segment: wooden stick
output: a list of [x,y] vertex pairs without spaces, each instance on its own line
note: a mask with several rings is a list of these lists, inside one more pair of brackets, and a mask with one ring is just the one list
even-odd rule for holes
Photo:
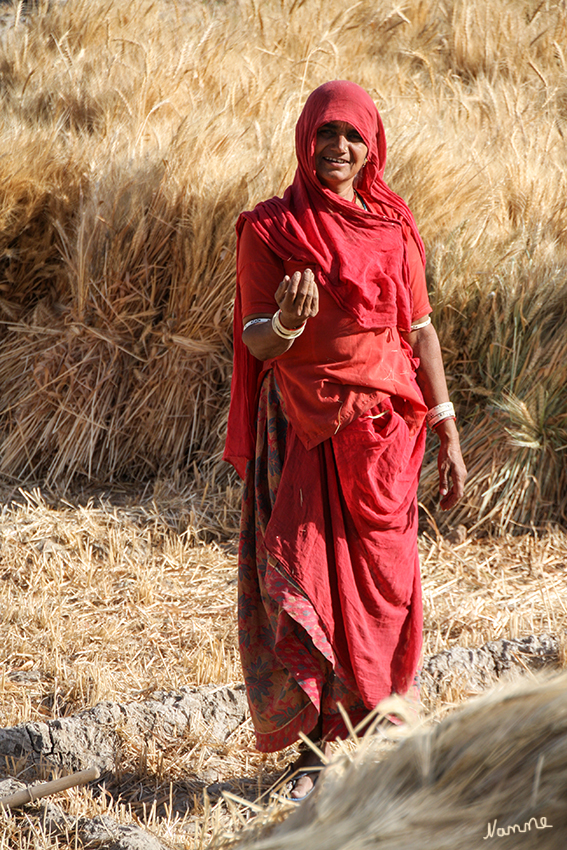
[[88,783],[99,778],[100,774],[99,769],[92,767],[85,770],[80,771],[58,779],[28,787],[20,790],[10,795],[0,798],[0,806],[6,809],[18,807],[37,799],[53,794],[58,793],[69,788]]

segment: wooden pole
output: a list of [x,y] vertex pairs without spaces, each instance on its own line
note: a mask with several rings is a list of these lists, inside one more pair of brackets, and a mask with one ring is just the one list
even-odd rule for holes
[[10,795],[0,798],[0,807],[7,809],[15,808],[37,799],[53,794],[58,793],[69,788],[88,783],[99,778],[100,774],[99,769],[92,767],[85,770],[77,772],[61,778],[47,782],[24,788]]

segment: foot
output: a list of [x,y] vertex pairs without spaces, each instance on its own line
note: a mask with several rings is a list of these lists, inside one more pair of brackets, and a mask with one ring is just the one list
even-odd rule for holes
[[[289,796],[291,800],[302,800],[312,791],[317,781],[320,771],[323,765],[318,755],[313,750],[309,749],[302,753],[293,765],[292,770],[296,777],[291,779],[292,787]],[[326,756],[330,755],[330,744],[324,743],[323,751]]]

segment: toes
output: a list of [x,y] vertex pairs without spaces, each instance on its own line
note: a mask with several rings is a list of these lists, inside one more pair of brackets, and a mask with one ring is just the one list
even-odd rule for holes
[[308,776],[304,776],[299,779],[295,784],[290,796],[293,799],[300,799],[304,797],[313,789],[314,785],[313,780]]

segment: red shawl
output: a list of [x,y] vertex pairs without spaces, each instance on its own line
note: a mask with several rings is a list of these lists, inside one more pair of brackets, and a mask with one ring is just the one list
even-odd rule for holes
[[[408,332],[411,322],[411,301],[405,245],[399,218],[408,224],[424,257],[423,246],[415,221],[406,203],[385,184],[383,177],[386,160],[386,141],[381,119],[373,101],[361,87],[350,81],[331,81],[314,90],[308,98],[296,126],[296,152],[298,163],[294,181],[281,198],[275,197],[242,214],[237,224],[238,235],[246,218],[278,257],[313,264],[317,281],[362,328],[398,327]],[[358,130],[368,149],[367,163],[358,175],[356,187],[363,198],[389,206],[400,217],[396,219],[365,211],[334,193],[319,182],[315,171],[314,156],[317,128],[331,121],[346,121]],[[255,402],[261,364],[251,356],[242,341],[242,315],[237,285],[234,316],[234,365],[227,439],[224,456],[243,477],[247,460],[253,457],[255,438]]]

